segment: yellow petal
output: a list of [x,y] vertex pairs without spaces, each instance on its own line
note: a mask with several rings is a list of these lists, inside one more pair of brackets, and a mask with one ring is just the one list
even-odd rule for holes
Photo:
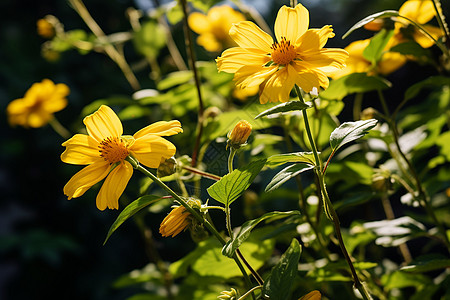
[[318,91],[320,87],[320,84],[319,79],[317,74],[313,72],[299,72],[296,77],[296,82],[294,82],[306,92],[308,93],[312,91],[314,89],[312,88],[317,88]]
[[68,102],[66,98],[65,99],[70,92],[70,90],[68,86],[64,84],[58,84],[53,86],[52,85],[52,89],[50,93],[46,99],[47,100],[42,103],[43,110],[44,109],[49,112],[53,113],[59,111],[63,109],[67,106]]
[[235,75],[234,80],[236,81],[236,85],[240,88],[259,86],[261,83],[265,81],[277,71],[278,67],[275,65],[268,67],[252,66],[248,65],[250,66],[245,66],[240,69]]
[[270,53],[273,40],[271,36],[263,31],[256,25],[252,22],[248,21],[243,21],[238,23],[233,24],[230,29],[229,33],[231,37],[240,47],[245,48],[251,48],[263,50],[266,53]]
[[260,102],[264,104],[268,102],[285,102],[291,99],[289,95],[295,83],[296,71],[291,65],[287,65],[285,68],[281,69],[275,73],[269,78],[265,84],[262,92],[260,96]]
[[395,52],[387,52],[383,54],[382,59],[378,64],[378,69],[377,69],[380,74],[387,75],[395,71],[401,67],[406,63],[407,59],[405,56],[399,53]]
[[195,32],[199,34],[201,34],[207,32],[211,30],[210,27],[209,22],[207,18],[204,14],[198,12],[194,12],[189,15],[188,20],[189,27]]
[[100,181],[108,175],[110,168],[109,163],[105,161],[98,161],[84,168],[73,176],[64,187],[64,194],[68,196],[68,199],[79,197],[84,194],[87,190],[95,184]]
[[33,111],[29,114],[27,118],[27,125],[33,128],[38,128],[43,126],[47,124],[53,117],[53,115],[43,110],[36,110],[38,111]]
[[102,105],[97,111],[90,115],[84,118],[83,122],[86,126],[89,135],[91,136],[99,142],[108,137],[119,137],[123,134],[123,130],[122,125],[120,120],[112,109],[106,105]]
[[80,165],[86,165],[91,164],[99,160],[103,160],[99,154],[99,143],[89,135],[77,134],[62,144],[66,149],[61,155],[61,160],[66,163]]
[[308,65],[308,68],[312,68],[331,67],[340,69],[344,67],[349,56],[345,50],[336,48],[324,48],[314,53],[311,53],[302,57],[302,61],[295,61],[299,64],[304,64]]
[[309,26],[309,13],[307,9],[301,4],[297,4],[295,8],[291,8],[286,6],[281,7],[277,15],[275,22],[274,29],[277,40],[281,42],[281,37],[284,37],[288,40],[292,42],[296,41],[298,37],[304,34],[307,30]]
[[170,142],[158,136],[154,135],[146,135],[135,140],[135,142],[129,149],[133,156],[136,157],[139,162],[151,168],[158,168],[161,162],[161,158],[168,158],[174,155],[176,151],[176,147]]
[[[435,42],[428,36],[421,32],[417,30],[416,30],[413,35],[415,41],[419,44],[424,48],[428,48],[434,45]],[[423,25],[424,29],[433,36],[436,40],[444,35],[444,32],[438,27],[437,27],[430,25]]]
[[246,49],[238,47],[234,47],[224,51],[221,56],[216,59],[218,70],[229,73],[234,73],[244,66],[248,66],[248,65],[261,67],[270,61],[270,58],[265,51],[257,49]]
[[305,295],[299,299],[297,300],[321,300],[321,293],[319,291],[315,290]]
[[312,29],[308,30],[300,37],[296,40],[297,52],[301,57],[306,56],[308,52],[315,52],[322,48],[327,43],[328,39],[334,36],[331,26],[325,26],[320,29]]
[[433,4],[431,0],[408,0],[400,7],[399,11],[399,15],[407,17],[420,24],[424,24],[430,21],[435,15],[435,10]]
[[204,47],[207,51],[212,52],[217,52],[221,50],[222,50],[222,43],[220,43],[212,33],[205,33],[200,35],[197,39],[197,44]]
[[107,207],[111,209],[118,209],[118,201],[120,197],[125,189],[132,175],[133,171],[133,167],[126,161],[121,163],[112,170],[107,177],[102,186],[97,196],[96,200],[96,204],[98,209],[103,210]]
[[182,128],[181,127],[181,123],[177,120],[173,120],[171,121],[161,121],[157,122],[145,127],[134,134],[133,137],[136,139],[145,135],[150,134],[160,136],[169,136],[177,134],[183,132]]

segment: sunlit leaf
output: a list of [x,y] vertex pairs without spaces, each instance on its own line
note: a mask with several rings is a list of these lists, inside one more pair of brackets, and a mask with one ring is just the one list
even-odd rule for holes
[[395,32],[392,30],[386,31],[388,30],[383,29],[374,36],[370,41],[369,45],[364,49],[363,54],[364,58],[371,62],[375,65],[381,58],[384,52],[384,50],[387,44]]
[[377,124],[377,120],[373,119],[363,120],[352,122],[347,122],[342,124],[331,133],[330,140],[331,149],[335,152],[339,148],[348,143],[358,139],[364,136],[371,129]]
[[273,155],[268,158],[266,164],[266,166],[271,167],[275,167],[289,162],[290,163],[303,163],[314,166],[315,164],[314,154],[311,152],[297,152],[295,153],[290,153]]
[[415,259],[414,261],[400,269],[402,271],[412,273],[421,273],[439,270],[442,269],[450,268],[450,259],[444,258],[441,256],[431,255],[433,256],[427,256],[419,259]]
[[265,280],[262,292],[263,295],[267,295],[271,300],[282,300],[289,299],[291,292],[292,286],[297,275],[298,263],[300,258],[301,252],[301,247],[299,243],[296,239],[293,239],[289,247],[280,259],[280,260],[274,267],[269,275],[269,277]]
[[296,100],[280,104],[268,109],[265,111],[257,115],[254,119],[257,119],[264,116],[272,115],[272,114],[288,112],[293,111],[300,111],[305,109],[310,108],[310,106],[303,102]]
[[228,206],[240,196],[242,192],[246,190],[249,187],[264,165],[267,159],[259,159],[261,160],[254,161],[244,167],[237,169],[230,173],[222,177],[219,181],[215,183],[207,189],[207,191],[211,197],[220,202]]
[[398,288],[415,287],[413,288],[419,289],[426,285],[434,284],[428,277],[421,274],[415,274],[399,271],[395,271],[395,272],[382,276],[381,283],[386,290],[390,290]]
[[345,38],[351,33],[357,29],[362,27],[378,18],[387,18],[399,15],[398,11],[392,10],[387,10],[385,11],[379,12],[368,16],[358,22],[353,26],[344,34],[342,38],[344,39]]
[[242,243],[248,239],[252,230],[262,221],[270,222],[279,219],[288,217],[293,215],[297,215],[301,214],[297,211],[283,212],[279,212],[275,211],[273,212],[267,213],[259,218],[245,222],[240,228],[238,232],[235,236],[233,240],[229,240],[224,246],[222,250],[222,254],[231,258],[234,254],[237,248],[239,248]]
[[429,88],[427,89],[434,88],[441,88],[444,86],[450,86],[450,77],[438,76],[431,76],[426,79],[415,84],[409,87],[406,91],[404,96],[405,100],[409,100],[417,96],[422,89]]
[[166,44],[166,35],[163,28],[155,20],[149,20],[144,22],[138,31],[135,32],[133,41],[136,49],[139,53],[147,57],[155,58],[158,56],[159,52]]
[[390,88],[392,84],[385,79],[377,76],[369,76],[365,73],[353,73],[331,81],[328,88],[319,94],[320,98],[331,100],[342,100],[345,96],[356,93],[363,93],[373,91],[382,90]]
[[103,244],[105,244],[109,238],[118,228],[120,226],[127,220],[142,209],[149,205],[157,202],[165,198],[158,196],[150,195],[146,195],[139,198],[128,205],[124,209],[119,215],[111,226],[109,230],[105,240]]
[[159,82],[157,86],[159,90],[165,90],[181,84],[184,84],[189,82],[193,79],[193,75],[192,71],[176,71],[178,72],[173,72],[168,75]]
[[313,166],[310,166],[306,164],[302,164],[301,163],[297,164],[291,165],[282,170],[273,177],[271,181],[266,187],[265,191],[268,192],[275,190],[287,181],[303,172],[313,169]]

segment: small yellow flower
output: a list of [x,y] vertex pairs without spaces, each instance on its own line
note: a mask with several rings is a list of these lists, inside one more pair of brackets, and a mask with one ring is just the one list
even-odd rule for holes
[[34,83],[25,94],[24,98],[16,99],[9,103],[7,107],[8,120],[11,126],[19,125],[26,128],[31,127],[36,128],[44,126],[53,118],[53,114],[65,108],[68,103],[66,96],[71,92],[66,84],[54,84],[50,79],[45,79],[38,83]]
[[170,136],[182,132],[180,121],[160,121],[141,129],[132,136],[123,134],[123,128],[120,120],[110,107],[102,105],[96,112],[84,118],[83,122],[86,126],[88,135],[78,133],[61,145],[67,148],[61,155],[61,160],[66,163],[87,166],[73,176],[64,187],[64,193],[70,199],[82,196],[87,190],[102,179],[106,178],[96,198],[96,204],[99,210],[109,209],[118,209],[118,199],[123,192],[133,172],[133,168],[130,163],[124,160],[130,155],[144,165],[151,168],[158,168],[162,159],[172,157],[176,150],[175,145],[160,136]]
[[37,26],[37,32],[40,36],[44,38],[49,39],[53,38],[55,35],[55,29],[54,25],[47,19],[45,18],[43,19],[39,19],[36,24]]
[[228,33],[233,23],[244,21],[245,17],[241,13],[226,5],[213,7],[208,11],[207,15],[197,12],[190,14],[188,18],[189,26],[194,32],[198,33],[197,43],[202,46],[208,51],[212,52],[216,52],[228,47],[236,45],[232,39],[230,38]]
[[[174,237],[187,228],[191,223],[191,215],[184,206],[180,205],[181,206],[173,206],[172,210],[164,219],[161,223],[159,231],[163,237],[167,237],[171,236]],[[194,208],[200,208],[201,204],[200,200],[196,199],[188,199],[186,201],[188,205]]]
[[[433,0],[408,0],[399,8],[399,14],[410,19],[423,26],[425,30],[431,34],[436,39],[444,35],[444,34],[440,28],[430,25],[426,25],[436,14],[432,1]],[[432,39],[422,33],[410,24],[400,18],[395,24],[395,29],[393,38],[394,40],[392,46],[394,46],[410,39],[414,40],[424,48],[430,48],[434,43]]]
[[228,137],[227,146],[237,149],[246,144],[247,140],[250,135],[252,130],[252,126],[249,122],[245,120],[240,120],[235,126],[228,134],[227,137]]
[[[373,67],[370,61],[366,60],[363,55],[363,51],[370,44],[370,38],[365,40],[360,40],[350,43],[345,49],[349,54],[346,67],[330,74],[331,78],[335,79],[354,73],[361,73],[378,74],[387,75],[397,70],[406,63],[407,59],[404,55],[396,52],[385,52],[382,57],[381,61],[379,61],[377,66]],[[386,45],[387,50],[391,45]]]
[[230,73],[235,73],[234,78],[237,86],[241,88],[260,86],[260,100],[262,104],[269,102],[285,102],[289,100],[289,94],[296,83],[306,92],[310,92],[321,87],[327,88],[329,84],[328,73],[344,67],[348,54],[344,49],[323,48],[329,38],[335,37],[330,24],[319,29],[309,29],[309,11],[299,3],[294,9],[284,6],[279,10],[274,28],[277,41],[275,43],[270,35],[266,33],[250,21],[243,21],[233,25],[230,30],[230,35],[239,46],[225,50],[220,57],[216,59],[219,71]]

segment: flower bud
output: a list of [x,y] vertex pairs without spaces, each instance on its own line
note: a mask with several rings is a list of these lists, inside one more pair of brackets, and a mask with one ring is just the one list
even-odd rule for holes
[[[160,226],[159,231],[164,238],[170,236],[174,237],[191,225],[192,221],[192,217],[191,215],[184,206],[180,205],[181,206],[173,206],[171,212],[165,217]],[[185,200],[187,204],[191,207],[196,209],[200,209],[201,205],[201,201],[194,198],[190,198]]]
[[157,170],[157,175],[159,178],[172,175],[173,174],[176,172],[177,161],[176,161],[175,157],[170,157],[170,158],[162,160]]
[[239,298],[239,295],[237,291],[233,288],[232,287],[230,291],[222,291],[220,295],[219,297],[218,295],[218,299],[223,300],[235,300]]
[[227,136],[228,138],[227,144],[227,148],[230,147],[235,148],[233,149],[238,149],[242,146],[246,145],[247,140],[251,133],[252,128],[251,124],[248,121],[244,120],[240,120],[235,126],[232,131],[229,132]]

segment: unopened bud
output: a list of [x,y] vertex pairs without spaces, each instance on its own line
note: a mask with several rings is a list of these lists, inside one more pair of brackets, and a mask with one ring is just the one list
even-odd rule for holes
[[177,162],[174,156],[169,158],[164,160],[164,158],[161,162],[157,170],[157,175],[159,178],[171,175],[175,173],[176,172],[176,168]]
[[219,297],[218,295],[218,299],[223,300],[235,300],[239,298],[239,295],[237,291],[233,288],[231,288],[231,291],[222,291],[220,295]]
[[378,116],[378,111],[375,109],[371,107],[367,108],[362,111],[360,116],[361,120],[367,120],[376,118],[377,114]]
[[232,131],[229,132],[227,136],[228,138],[227,144],[227,148],[230,147],[235,148],[233,149],[238,149],[242,146],[246,145],[247,140],[250,135],[252,130],[252,126],[249,122],[245,120],[240,120],[235,126]]

